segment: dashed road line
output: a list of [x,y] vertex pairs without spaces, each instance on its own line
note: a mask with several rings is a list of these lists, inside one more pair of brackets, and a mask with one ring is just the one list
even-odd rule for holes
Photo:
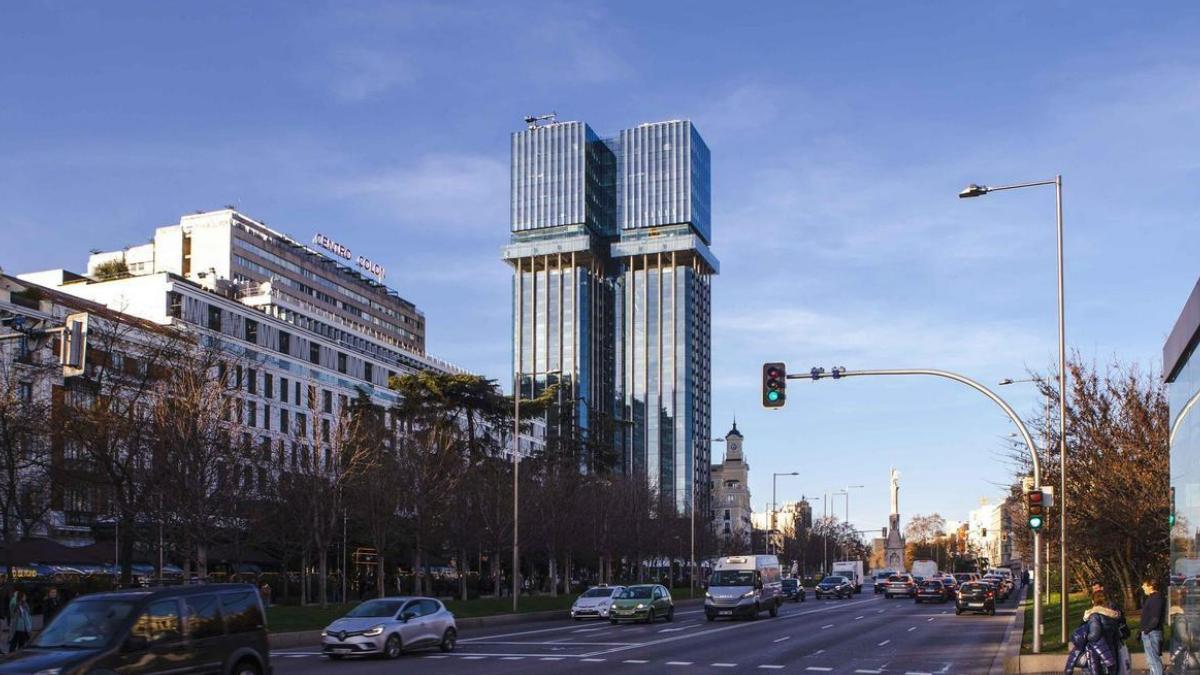
[[672,666],[688,666],[693,665],[693,662],[675,661],[668,661],[665,665]]
[[767,664],[757,666],[760,669],[782,669],[786,666],[781,665]]
[[828,629],[834,627],[834,624],[828,624],[823,626],[822,625],[821,630],[823,630]]
[[500,659],[501,660],[507,660],[509,661],[522,660],[527,657],[519,656],[505,656]]
[[853,672],[863,674],[879,675],[883,671],[879,669],[857,669]]
[[805,669],[808,671],[827,672],[833,669],[830,667],[814,667],[810,666]]
[[932,675],[932,673],[921,671],[906,671],[905,675]]
[[892,641],[889,639],[883,641],[877,644],[879,645],[876,646],[880,647],[884,646],[890,643]]
[[792,636],[785,636],[774,640],[773,643],[778,643],[786,641],[792,638],[790,637]]
[[466,656],[462,658],[465,660],[481,660],[485,658],[486,657],[480,656]]
[[907,632],[911,632],[915,630],[917,628],[914,626],[907,629]]
[[594,663],[605,662],[607,659],[599,658],[583,658],[580,662],[589,662]]
[[823,653],[825,652],[824,648],[812,653],[807,656],[812,657],[818,656]]
[[543,657],[539,659],[542,661],[559,661],[563,660],[563,657]]
[[724,668],[732,668],[737,667],[737,664],[733,663],[711,663],[709,667]]
[[861,615],[855,617],[854,620],[860,620],[864,618],[865,617]]
[[634,664],[644,664],[648,663],[648,660],[634,659],[623,660],[623,663]]

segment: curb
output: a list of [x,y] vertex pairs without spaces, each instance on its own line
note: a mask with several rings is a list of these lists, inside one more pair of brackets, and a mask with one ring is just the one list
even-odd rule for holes
[[1021,646],[1025,624],[1025,609],[1032,601],[1027,597],[1018,603],[1014,616],[1007,629],[1000,648],[994,658],[989,671],[993,675],[999,675],[1003,673],[1016,672],[1008,668],[1015,658],[1019,664]]
[[[538,622],[569,618],[568,610],[548,610],[539,612],[511,613],[480,617],[455,618],[458,629],[479,629],[528,622]],[[321,641],[321,630],[316,630],[268,634],[269,648],[274,649],[283,649],[316,645]],[[703,602],[702,598],[676,600],[675,605],[679,607],[700,606]]]

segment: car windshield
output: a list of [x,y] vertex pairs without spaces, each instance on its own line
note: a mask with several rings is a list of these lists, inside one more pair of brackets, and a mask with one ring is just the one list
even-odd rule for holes
[[379,599],[365,602],[357,606],[346,615],[347,618],[372,618],[393,617],[399,612],[404,600],[393,600]]
[[975,582],[967,583],[963,585],[962,589],[964,592],[971,591],[980,591],[987,590],[987,587],[983,584]]
[[647,599],[651,598],[652,592],[652,587],[648,586],[642,586],[638,587],[632,587],[625,590],[620,596],[621,599]]
[[889,582],[895,582],[902,583],[907,582],[907,578],[900,576],[893,576],[888,579]]
[[610,597],[613,593],[615,589],[611,588],[593,588],[583,593],[581,597],[586,598],[591,598]]
[[941,590],[942,586],[941,582],[935,581],[927,581],[921,586],[925,589],[934,589]]
[[721,570],[713,573],[710,578],[710,586],[750,586],[754,585],[755,575],[752,570]]
[[835,585],[838,584],[845,583],[846,579],[840,576],[830,576],[822,580],[821,584],[831,584]]
[[781,582],[783,587],[788,588],[793,588],[798,586],[798,580],[794,579],[785,579]]
[[131,615],[135,606],[133,601],[97,599],[72,602],[32,641],[31,646],[46,648],[100,648],[109,646],[116,640],[125,622]]

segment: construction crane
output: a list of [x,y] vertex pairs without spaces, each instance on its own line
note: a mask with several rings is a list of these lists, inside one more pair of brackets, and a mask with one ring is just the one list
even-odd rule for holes
[[556,112],[550,112],[552,113],[535,116],[526,116],[524,120],[530,130],[549,124],[556,122]]

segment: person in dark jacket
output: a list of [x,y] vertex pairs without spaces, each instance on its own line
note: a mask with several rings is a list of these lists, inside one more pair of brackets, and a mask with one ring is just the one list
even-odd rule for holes
[[[1122,613],[1109,606],[1107,595],[1102,591],[1092,593],[1092,607],[1085,611],[1083,618],[1088,630],[1087,637],[1087,643],[1089,647],[1096,647],[1102,652],[1107,652],[1115,656],[1119,656],[1120,638],[1119,620]],[[1105,662],[1099,672],[1103,675],[1117,672],[1115,659],[1111,662]],[[1101,648],[1100,642],[1104,643],[1105,650]]]
[[56,587],[52,586],[48,588],[46,596],[42,602],[43,615],[42,626],[47,626],[61,609],[64,603],[63,599]]
[[1163,666],[1161,658],[1161,650],[1163,639],[1163,620],[1165,605],[1164,599],[1157,587],[1157,583],[1152,579],[1145,579],[1142,583],[1142,589],[1145,596],[1141,612],[1140,628],[1141,638],[1147,661],[1147,666],[1151,675],[1163,675]]
[[[1131,631],[1128,626],[1126,617],[1122,607],[1113,600],[1107,606],[1119,614],[1118,622],[1119,638],[1122,642],[1131,636]],[[1102,582],[1094,579],[1091,583],[1091,593],[1094,594],[1098,592],[1104,593],[1108,596],[1107,592]]]

